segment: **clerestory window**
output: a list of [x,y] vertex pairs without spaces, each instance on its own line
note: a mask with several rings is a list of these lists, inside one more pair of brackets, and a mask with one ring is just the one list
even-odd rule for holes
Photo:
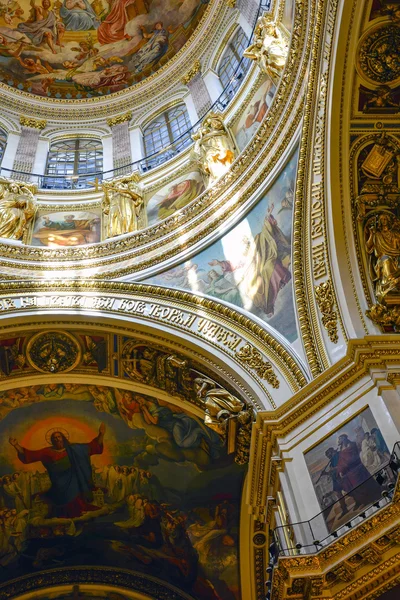
[[103,168],[103,147],[101,141],[97,139],[80,139],[62,140],[52,144],[49,151],[46,170],[46,176],[43,187],[55,189],[85,188],[92,187],[95,183],[95,179],[101,179],[101,175]]
[[150,123],[144,130],[143,135],[146,160],[146,168],[152,168],[172,157],[186,147],[191,141],[190,129],[191,125],[188,113],[185,105],[181,104],[161,114]]

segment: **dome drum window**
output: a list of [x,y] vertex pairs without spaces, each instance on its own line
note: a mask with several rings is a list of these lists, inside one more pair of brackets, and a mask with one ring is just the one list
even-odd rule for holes
[[83,139],[79,138],[59,141],[52,144],[48,156],[46,171],[42,187],[48,189],[79,189],[92,187],[98,179],[102,179],[103,159],[103,149],[101,141],[96,139]]
[[181,104],[169,110],[162,113],[147,126],[144,131],[144,141],[145,155],[148,157],[143,164],[143,170],[148,170],[157,166],[180,152],[191,143],[191,123],[185,105]]

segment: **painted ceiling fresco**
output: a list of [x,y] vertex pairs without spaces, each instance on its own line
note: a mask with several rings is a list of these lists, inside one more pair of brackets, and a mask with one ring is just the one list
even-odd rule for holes
[[216,432],[206,427],[201,419],[165,401],[126,390],[102,386],[67,383],[52,383],[10,390],[0,393],[0,403],[5,407],[0,424],[0,588],[5,580],[50,569],[88,565],[116,567],[138,571],[166,581],[200,599],[209,600],[240,600],[238,547],[240,497],[245,468],[235,463]]
[[0,0],[0,81],[11,86],[37,95],[57,98],[78,99],[110,94],[124,89],[144,79],[156,71],[177,53],[189,38],[204,13],[208,0]]

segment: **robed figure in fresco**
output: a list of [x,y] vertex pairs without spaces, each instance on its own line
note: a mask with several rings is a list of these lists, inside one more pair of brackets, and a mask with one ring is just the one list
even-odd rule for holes
[[41,462],[47,471],[51,482],[51,488],[46,494],[52,505],[53,516],[68,518],[79,517],[86,512],[98,510],[98,507],[91,504],[93,487],[92,470],[90,456],[103,453],[103,442],[106,424],[102,423],[99,428],[99,434],[90,443],[70,443],[66,431],[56,429],[48,432],[50,446],[36,450],[30,450],[22,447],[14,437],[9,439],[10,444],[14,446],[22,463],[27,464]]

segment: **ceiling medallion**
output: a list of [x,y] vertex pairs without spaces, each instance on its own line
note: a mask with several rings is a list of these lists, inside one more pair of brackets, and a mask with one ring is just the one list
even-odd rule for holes
[[387,84],[392,87],[397,86],[400,80],[400,63],[398,49],[400,46],[400,29],[397,25],[385,23],[369,30],[365,34],[360,41],[357,60],[357,70],[360,76],[369,83],[374,83]]
[[29,364],[35,369],[43,373],[57,373],[70,371],[78,365],[81,359],[81,349],[79,344],[75,337],[68,333],[61,331],[49,331],[36,334],[30,340],[28,344],[26,353]]

